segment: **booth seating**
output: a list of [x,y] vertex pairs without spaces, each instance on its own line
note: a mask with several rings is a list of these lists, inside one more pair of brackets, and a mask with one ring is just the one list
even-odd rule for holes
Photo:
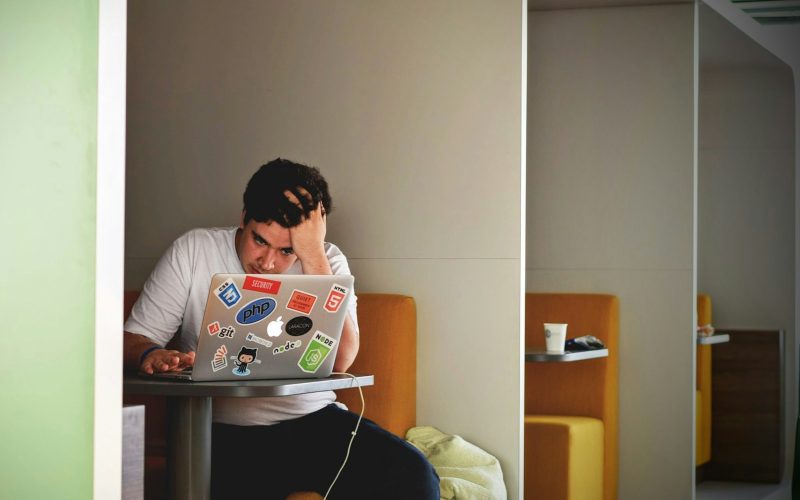
[[[711,403],[712,397],[711,392],[712,378],[712,345],[697,345],[696,360],[697,367],[696,384],[696,466],[700,466],[708,462],[711,456]],[[704,326],[712,323],[712,305],[710,296],[701,294],[697,296],[697,326]]]
[[[358,314],[360,333],[360,346],[357,358],[348,371],[355,374],[374,374],[374,385],[363,388],[366,405],[365,416],[401,438],[405,437],[406,431],[416,425],[416,306],[413,298],[401,295],[364,293],[358,296]],[[125,396],[125,403],[146,404],[145,420],[145,498],[150,499],[161,499],[166,497],[166,405],[163,397]],[[345,403],[351,411],[358,413],[362,409],[358,389],[337,390],[337,399]],[[139,292],[125,292],[125,318],[129,313]],[[291,500],[322,499],[317,493],[300,492],[290,495]]]
[[527,293],[526,298],[526,349],[544,349],[543,323],[568,323],[567,338],[590,334],[602,340],[609,350],[609,357],[573,362],[525,362],[525,432],[524,491],[526,500],[614,500],[617,495],[618,465],[618,353],[619,306],[617,297],[610,295],[588,294],[551,294]]

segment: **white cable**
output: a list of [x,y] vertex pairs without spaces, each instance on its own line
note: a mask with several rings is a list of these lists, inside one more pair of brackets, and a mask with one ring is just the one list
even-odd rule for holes
[[362,389],[356,376],[348,373],[338,372],[333,372],[334,375],[345,375],[351,377],[355,382],[358,388],[362,406],[355,428],[351,433],[352,434],[347,448],[346,455],[340,468],[335,477],[324,496],[324,500],[326,500],[336,482],[345,466],[349,457],[351,447],[363,416],[365,409],[365,402]]

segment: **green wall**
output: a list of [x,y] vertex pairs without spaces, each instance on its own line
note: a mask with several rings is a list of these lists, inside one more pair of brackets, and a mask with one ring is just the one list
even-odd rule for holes
[[0,0],[0,232],[0,338],[3,344],[0,365],[0,499],[90,499],[92,494],[95,238],[97,100],[98,1]]

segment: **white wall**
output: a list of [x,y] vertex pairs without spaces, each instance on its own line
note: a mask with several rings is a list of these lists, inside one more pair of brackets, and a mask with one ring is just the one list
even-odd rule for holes
[[388,2],[172,1],[132,1],[129,10],[129,56],[126,287],[138,288],[169,241],[190,227],[237,223],[244,183],[260,164],[279,155],[319,166],[331,184],[336,209],[330,217],[329,236],[348,255],[359,291],[400,292],[416,297],[419,316],[418,361],[418,422],[460,435],[500,457],[511,499],[518,497],[520,458],[520,325],[519,316],[523,74],[523,5],[519,0],[455,2],[441,1]]
[[713,302],[713,322],[718,327],[780,329],[785,331],[786,432],[787,454],[791,458],[794,441],[796,384],[794,380],[795,312],[795,233],[794,82],[790,67],[777,65],[772,67],[715,67],[701,72],[700,117],[700,139],[698,227],[698,290],[711,295]]
[[529,19],[527,234],[526,290],[615,293],[620,299],[620,445],[619,498],[624,500],[693,498],[693,404],[694,400],[693,281],[693,5],[680,5],[532,12]]

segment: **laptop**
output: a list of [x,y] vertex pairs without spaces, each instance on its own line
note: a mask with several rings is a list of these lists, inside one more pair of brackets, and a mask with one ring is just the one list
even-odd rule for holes
[[261,379],[322,378],[331,374],[352,292],[354,278],[350,275],[281,275],[215,274],[211,281],[197,346],[194,367],[178,372],[156,373],[156,377],[195,381],[254,380]]

